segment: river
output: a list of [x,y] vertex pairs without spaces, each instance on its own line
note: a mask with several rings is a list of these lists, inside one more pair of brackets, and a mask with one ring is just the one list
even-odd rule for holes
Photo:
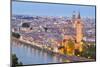
[[53,55],[48,53],[44,51],[33,47],[27,44],[14,41],[12,41],[11,46],[12,53],[17,55],[17,56],[19,60],[20,61],[24,64],[22,65],[36,64],[43,64],[52,63],[56,63],[69,62],[70,60],[63,58],[57,55]]

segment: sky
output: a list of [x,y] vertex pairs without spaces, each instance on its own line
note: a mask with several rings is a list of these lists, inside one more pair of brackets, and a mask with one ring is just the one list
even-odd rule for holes
[[77,12],[75,13],[80,12],[81,16],[86,17],[95,17],[95,6],[84,6],[80,5],[82,6],[78,5],[73,5],[65,4],[67,5],[63,4],[52,4],[48,3],[50,4],[46,3],[42,3],[30,2],[18,2],[14,1],[13,3],[12,1],[12,14],[15,15],[24,15],[39,16],[71,16],[74,10],[75,11]]

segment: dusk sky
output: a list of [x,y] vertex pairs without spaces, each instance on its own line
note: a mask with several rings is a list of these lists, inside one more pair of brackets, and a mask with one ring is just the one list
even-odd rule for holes
[[28,2],[18,2],[14,1],[16,2],[12,2],[12,14],[15,15],[13,14],[18,15],[24,15],[39,16],[71,16],[73,12],[73,11],[80,12],[81,16],[86,17],[95,17],[95,6],[85,6],[73,5],[69,5],[65,4],[67,5],[63,4],[54,4],[42,3]]

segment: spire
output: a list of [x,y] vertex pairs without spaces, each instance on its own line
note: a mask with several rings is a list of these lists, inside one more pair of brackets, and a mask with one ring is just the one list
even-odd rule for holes
[[75,11],[73,11],[72,19],[75,19]]
[[75,17],[76,19],[75,12],[76,11],[73,11],[72,18],[72,22],[75,22]]
[[78,14],[77,18],[80,19],[81,19],[80,12],[78,12]]

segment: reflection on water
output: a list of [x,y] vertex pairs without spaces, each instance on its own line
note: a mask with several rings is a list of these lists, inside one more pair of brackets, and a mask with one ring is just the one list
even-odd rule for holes
[[17,56],[20,62],[21,61],[24,65],[31,64],[40,64],[53,63],[67,62],[68,62],[70,61],[64,58],[62,58],[57,55],[53,55],[43,51],[43,50],[38,49],[26,44],[21,43],[13,41],[11,44],[12,44],[12,53],[15,53]]

